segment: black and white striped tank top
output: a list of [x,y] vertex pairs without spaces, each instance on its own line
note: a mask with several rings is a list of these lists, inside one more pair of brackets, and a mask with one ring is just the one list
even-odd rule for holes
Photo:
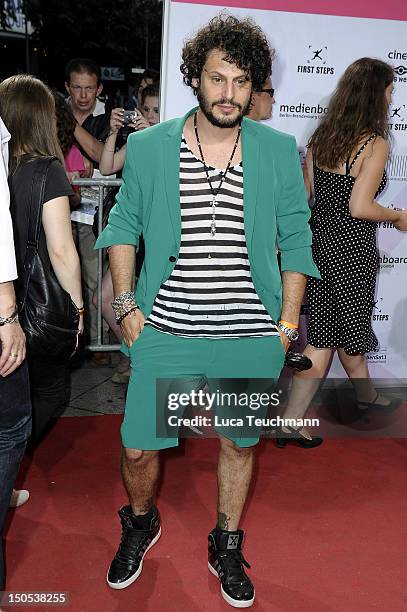
[[[210,230],[212,215],[212,196],[202,162],[193,155],[183,137],[180,152],[181,246],[177,263],[169,279],[162,284],[146,323],[164,332],[189,337],[225,338],[251,336],[279,335],[278,329],[258,297],[252,281],[244,232],[243,203],[243,164],[230,167],[217,197],[216,216],[216,235],[212,236]],[[213,168],[208,168],[215,194],[221,179],[221,171]]]

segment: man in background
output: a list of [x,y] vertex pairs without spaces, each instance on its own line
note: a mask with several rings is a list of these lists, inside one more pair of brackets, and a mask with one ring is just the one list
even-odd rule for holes
[[272,109],[275,102],[274,95],[274,90],[272,86],[271,76],[263,84],[261,89],[253,92],[250,111],[247,116],[256,121],[266,121],[272,117]]
[[[87,131],[98,140],[104,141],[109,134],[109,118],[105,112],[105,106],[98,98],[102,91],[101,74],[100,68],[92,59],[84,58],[74,58],[68,62],[65,72],[65,88],[69,95],[68,100],[76,121]],[[94,249],[95,239],[91,224],[73,221],[73,229],[81,261],[85,306],[85,330],[89,334],[91,343],[97,343],[97,323],[96,310],[92,303],[92,297],[97,284],[97,253]],[[108,365],[110,361],[110,354],[96,351],[93,355],[93,362],[99,365]],[[87,178],[100,176],[98,170],[94,171],[95,160],[90,160]],[[89,195],[90,199],[94,199],[96,206],[97,192],[91,189],[82,189],[83,196]],[[78,143],[82,154],[85,158],[89,159],[86,153]]]
[[85,58],[76,58],[69,61],[66,67],[65,74],[65,86],[66,90],[69,95],[68,99],[74,116],[78,123],[95,137],[99,140],[104,140],[108,134],[109,128],[109,121],[105,114],[105,105],[98,98],[103,89],[100,68],[93,60]]

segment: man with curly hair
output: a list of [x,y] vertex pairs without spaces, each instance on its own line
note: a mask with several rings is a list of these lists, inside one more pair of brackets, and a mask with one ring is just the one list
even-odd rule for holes
[[[279,377],[289,343],[296,330],[307,275],[319,276],[311,258],[311,236],[308,224],[309,213],[295,139],[246,118],[254,91],[259,90],[271,73],[272,52],[263,31],[250,21],[222,14],[211,21],[184,45],[181,69],[185,82],[196,94],[200,106],[188,112],[184,117],[163,123],[129,137],[123,183],[107,225],[96,246],[108,247],[115,297],[113,306],[133,363],[122,429],[122,475],[130,502],[119,511],[123,529],[120,546],[109,568],[107,580],[111,588],[124,589],[139,577],[145,554],[159,539],[161,532],[159,512],[153,502],[159,473],[159,450],[178,445],[177,432],[165,436],[159,426],[160,390],[157,379],[178,380],[194,388],[227,389],[231,379],[245,379],[249,389],[257,379],[272,381]],[[250,607],[254,602],[255,590],[243,567],[249,567],[242,554],[243,531],[238,527],[252,476],[254,449],[260,432],[225,426],[217,428],[220,441],[218,468],[218,521],[209,535],[209,570],[220,579],[222,597],[233,607]],[[135,250],[143,233],[145,244],[145,260],[134,297],[131,286]],[[282,256],[283,288],[276,257],[276,240]],[[222,414],[230,414],[225,406],[214,406]]]

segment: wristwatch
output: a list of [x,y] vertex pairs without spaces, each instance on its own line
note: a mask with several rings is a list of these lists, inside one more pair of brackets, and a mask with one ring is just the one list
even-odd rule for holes
[[291,342],[295,342],[299,337],[299,333],[298,329],[293,328],[289,328],[280,322],[277,324],[280,331],[281,331],[287,336],[290,341]]

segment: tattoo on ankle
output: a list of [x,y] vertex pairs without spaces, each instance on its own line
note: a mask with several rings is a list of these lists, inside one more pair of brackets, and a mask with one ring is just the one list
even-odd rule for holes
[[228,530],[229,523],[230,519],[225,513],[219,512],[218,513],[218,520],[217,525],[220,529],[224,530]]

